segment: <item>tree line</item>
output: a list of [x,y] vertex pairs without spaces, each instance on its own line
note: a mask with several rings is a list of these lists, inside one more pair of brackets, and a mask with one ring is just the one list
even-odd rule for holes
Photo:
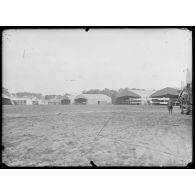
[[[98,89],[83,90],[82,93],[85,94],[103,94],[109,96],[112,100],[113,103],[115,99],[118,94],[132,90],[144,90],[146,89],[130,88],[121,88],[117,90],[105,88],[105,89],[102,90]],[[43,98],[47,100],[55,98],[63,98],[63,96],[68,96],[72,94],[66,93],[64,95],[46,95],[45,96],[40,93],[24,92],[19,92],[11,95],[16,95],[18,97],[23,97],[28,96],[26,97],[33,96],[39,98]],[[9,94],[8,90],[5,88],[3,88],[3,93],[8,94]]]

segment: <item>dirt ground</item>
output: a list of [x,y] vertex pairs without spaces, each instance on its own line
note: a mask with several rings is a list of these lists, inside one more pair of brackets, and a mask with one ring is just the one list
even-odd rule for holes
[[98,166],[185,166],[192,161],[192,116],[186,115],[181,115],[178,107],[174,107],[172,115],[169,115],[166,106],[151,106],[109,105],[37,105],[32,106],[3,106],[3,120],[2,141],[5,148],[2,154],[2,161],[9,166],[87,166],[91,166],[90,161],[92,161]]

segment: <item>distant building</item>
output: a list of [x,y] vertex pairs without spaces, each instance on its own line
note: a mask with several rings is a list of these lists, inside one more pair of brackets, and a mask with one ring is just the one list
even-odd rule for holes
[[69,94],[65,94],[61,99],[61,104],[63,105],[74,104],[74,100],[76,96],[74,95]]
[[61,101],[62,106],[63,105],[67,105],[71,104],[71,100],[68,96],[64,96]]
[[35,97],[30,97],[31,101],[32,99],[32,104],[35,105],[48,105],[48,100],[46,100],[43,98],[38,98],[34,96]]
[[102,94],[81,94],[77,96],[74,99],[74,103],[77,104],[86,104],[90,105],[101,104],[111,104],[112,101],[111,98],[106,95]]
[[133,105],[137,105],[141,104],[141,96],[136,93],[135,93],[131,91],[125,91],[120,93],[116,96],[115,101],[114,103],[116,104]]
[[2,88],[2,105],[12,105],[13,103],[11,96],[11,95],[8,90],[9,89],[7,89],[3,87]]
[[13,103],[12,99],[10,99],[12,98],[4,94],[2,94],[2,105],[12,105]]
[[22,98],[17,98],[13,97],[12,99],[14,104],[17,105],[32,105],[33,104],[33,100],[29,98],[24,98],[26,97]]
[[151,103],[154,104],[158,105],[162,105],[164,104],[165,106],[170,98],[173,102],[174,104],[177,100],[180,92],[178,92],[180,91],[174,88],[167,87],[165,88],[164,88],[155,92],[151,95],[150,94],[150,98],[152,98],[152,99]]

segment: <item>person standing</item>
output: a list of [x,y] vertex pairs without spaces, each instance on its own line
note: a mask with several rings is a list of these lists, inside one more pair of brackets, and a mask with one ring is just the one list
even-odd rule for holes
[[169,115],[170,114],[172,114],[173,106],[173,101],[172,103],[171,99],[169,99],[168,104]]

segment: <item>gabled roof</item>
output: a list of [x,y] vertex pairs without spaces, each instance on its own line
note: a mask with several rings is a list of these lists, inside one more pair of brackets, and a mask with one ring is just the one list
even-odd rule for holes
[[131,91],[124,91],[126,92],[122,92],[118,94],[116,98],[118,98],[122,97],[127,96],[135,98],[140,98],[141,96]]
[[149,96],[152,98],[162,96],[169,95],[178,96],[179,95],[179,91],[176,89],[168,87],[167,87],[165,88],[164,88],[155,92],[151,95]]

